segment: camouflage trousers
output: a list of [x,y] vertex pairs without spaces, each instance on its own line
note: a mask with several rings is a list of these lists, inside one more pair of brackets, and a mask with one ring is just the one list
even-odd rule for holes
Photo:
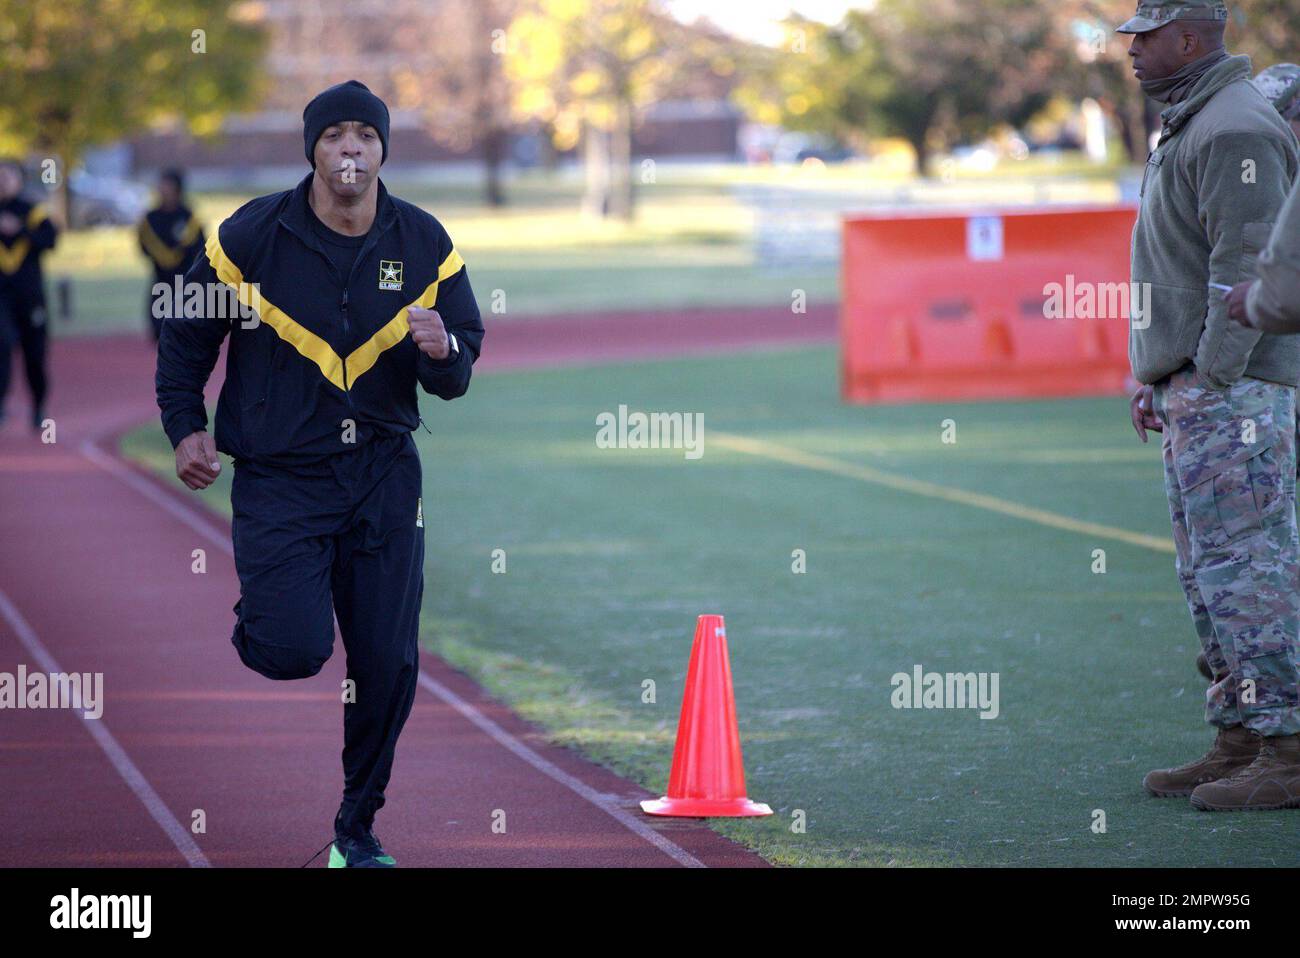
[[1154,410],[1164,425],[1163,460],[1176,552],[1176,567],[1201,644],[1213,672],[1225,677],[1211,685],[1206,698],[1206,720],[1221,729],[1241,725],[1270,736],[1300,733],[1300,544],[1296,514],[1296,389],[1246,376],[1225,391],[1202,387],[1190,364],[1154,386]]

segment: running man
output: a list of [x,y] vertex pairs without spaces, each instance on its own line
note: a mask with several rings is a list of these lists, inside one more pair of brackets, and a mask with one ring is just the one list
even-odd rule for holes
[[[335,614],[346,651],[349,686],[344,698],[343,796],[335,822],[330,867],[391,867],[397,863],[381,847],[372,827],[391,773],[396,742],[411,709],[418,673],[417,631],[423,589],[424,517],[435,527],[448,521],[449,502],[438,498],[423,510],[421,464],[411,433],[419,421],[416,386],[447,401],[465,394],[485,333],[464,263],[443,226],[427,212],[389,195],[377,174],[388,153],[389,113],[384,103],[357,80],[328,87],[304,111],[305,153],[314,169],[295,189],[254,199],[220,224],[186,278],[186,284],[217,285],[257,312],[250,318],[210,315],[166,317],[159,345],[156,386],[164,428],[175,449],[177,475],[193,490],[209,486],[221,471],[218,450],[232,456],[232,538],[241,589],[232,641],[246,666],[274,680],[315,676],[333,652]],[[208,433],[203,390],[227,333],[230,337],[226,374],[216,411],[215,438]]]

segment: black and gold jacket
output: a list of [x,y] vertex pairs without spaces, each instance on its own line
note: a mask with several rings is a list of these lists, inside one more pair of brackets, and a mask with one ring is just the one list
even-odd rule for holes
[[45,298],[40,256],[55,246],[58,232],[43,203],[33,203],[19,196],[0,202],[0,212],[12,213],[22,224],[18,233],[12,236],[0,236],[0,293],[18,298],[31,307],[44,305]]
[[137,233],[140,248],[149,259],[154,269],[155,282],[171,283],[174,276],[187,271],[205,247],[205,238],[201,223],[188,207],[182,205],[173,210],[158,208],[148,211],[138,224]]
[[[380,180],[375,219],[348,277],[340,276],[308,226],[310,173],[293,190],[253,199],[220,224],[185,277],[185,315],[164,318],[159,345],[155,388],[164,428],[173,445],[208,424],[202,393],[226,335],[230,336],[226,369],[215,418],[215,446],[238,460],[292,463],[353,451],[377,434],[409,433],[419,422],[416,386],[447,401],[465,394],[485,333],[465,265],[443,226],[428,212],[390,195]],[[408,306],[436,309],[459,348],[440,361],[420,352],[409,335]],[[236,295],[246,317],[228,306]]]

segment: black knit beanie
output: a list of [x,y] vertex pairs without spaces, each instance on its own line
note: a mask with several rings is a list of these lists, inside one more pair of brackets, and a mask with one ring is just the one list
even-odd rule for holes
[[364,122],[374,127],[380,138],[383,152],[381,162],[386,161],[389,135],[389,113],[386,105],[363,84],[353,79],[330,87],[318,94],[307,104],[303,114],[306,157],[314,169],[314,146],[326,128],[333,124],[348,121]]

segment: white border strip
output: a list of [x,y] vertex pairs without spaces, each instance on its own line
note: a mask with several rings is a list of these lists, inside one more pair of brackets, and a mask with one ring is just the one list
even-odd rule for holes
[[[83,724],[128,786],[134,792],[151,816],[163,830],[191,867],[212,867],[210,863],[183,825],[179,822],[100,719],[88,719],[83,716]],[[0,591],[0,613],[13,629],[19,640],[44,671],[51,673],[64,672],[4,591]]]
[[[705,868],[704,863],[614,802],[546,759],[451,690],[420,669],[417,679],[429,692],[457,710],[485,733],[522,760],[606,813],[635,834],[650,843],[684,867]],[[228,532],[220,529],[198,510],[165,491],[154,481],[144,478],[89,440],[84,440],[80,447],[86,458],[141,494],[211,542],[227,554],[233,556],[233,548]]]
[[468,702],[421,670],[418,675],[418,682],[436,696],[444,700],[508,750],[544,774],[573,791],[608,814],[631,831],[657,847],[685,867],[704,868],[705,864],[649,826],[575,777],[564,771],[505,730]]

